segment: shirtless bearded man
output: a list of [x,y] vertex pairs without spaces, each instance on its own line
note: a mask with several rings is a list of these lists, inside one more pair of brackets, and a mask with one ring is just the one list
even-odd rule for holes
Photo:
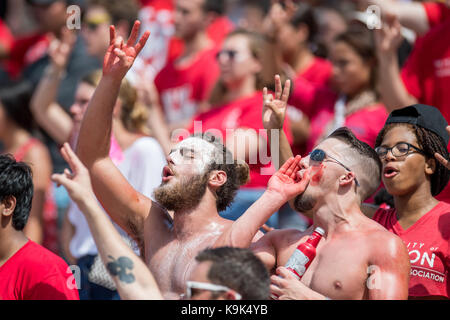
[[[77,155],[89,170],[95,194],[112,219],[131,235],[140,245],[146,263],[154,275],[165,299],[177,299],[184,291],[186,281],[195,266],[195,256],[202,250],[213,245],[222,232],[232,225],[232,221],[221,218],[218,213],[230,204],[239,186],[248,179],[248,166],[235,163],[231,154],[221,143],[206,135],[188,138],[176,145],[167,158],[168,164],[163,171],[163,182],[154,195],[159,204],[144,196],[132,188],[114,165],[109,157],[111,126],[113,109],[122,80],[147,40],[149,33],[145,32],[140,40],[136,43],[140,23],[137,21],[126,44],[115,33],[115,29],[111,25],[110,46],[104,58],[103,76],[90,102],[82,123],[77,148]],[[162,206],[174,211],[173,220]],[[263,236],[257,233],[256,238]]]

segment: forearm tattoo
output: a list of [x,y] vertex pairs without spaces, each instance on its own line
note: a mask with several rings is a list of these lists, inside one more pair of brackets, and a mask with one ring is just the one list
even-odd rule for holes
[[[134,267],[134,265],[133,261],[129,258],[124,256],[120,257],[116,260],[111,256],[110,255],[107,257],[113,261],[107,263],[106,267],[109,273],[113,276],[118,276],[120,281],[124,282],[129,284],[134,282],[135,281],[135,277],[131,271]],[[131,270],[128,274],[127,269]]]

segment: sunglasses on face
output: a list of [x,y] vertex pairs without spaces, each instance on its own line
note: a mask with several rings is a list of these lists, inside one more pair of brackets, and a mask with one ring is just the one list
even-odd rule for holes
[[[417,147],[411,144],[404,142],[400,142],[390,148],[385,146],[380,146],[376,148],[375,149],[376,152],[381,159],[383,159],[388,155],[386,154],[390,151],[393,156],[395,157],[399,157],[406,156],[407,154],[416,152],[425,155],[425,152]],[[410,150],[413,149],[415,150]]]
[[91,31],[95,31],[98,27],[100,25],[106,23],[106,24],[110,24],[111,20],[110,16],[106,14],[99,14],[98,16],[92,17],[84,21],[84,25]]
[[187,281],[186,284],[186,291],[184,297],[184,299],[190,299],[194,296],[200,294],[201,290],[205,290],[215,292],[226,292],[230,291],[234,293],[235,299],[236,300],[241,300],[242,296],[238,293],[231,289],[225,286],[208,283],[193,281]]
[[[317,165],[325,161],[335,162],[336,163],[340,165],[345,169],[350,172],[353,172],[350,168],[346,166],[338,160],[335,158],[327,154],[324,150],[320,149],[315,149],[308,155],[310,156],[310,160],[314,162],[313,165]],[[355,182],[356,186],[360,186],[360,185],[356,177],[355,178]],[[330,160],[326,160],[326,158],[332,159]]]

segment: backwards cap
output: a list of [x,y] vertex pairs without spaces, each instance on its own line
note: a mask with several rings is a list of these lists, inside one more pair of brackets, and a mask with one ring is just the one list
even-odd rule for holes
[[385,124],[386,125],[393,123],[406,123],[415,125],[423,128],[433,132],[439,136],[445,144],[447,146],[449,142],[449,135],[446,130],[448,124],[446,120],[438,109],[432,106],[425,105],[421,104],[417,104],[395,110],[391,112]]

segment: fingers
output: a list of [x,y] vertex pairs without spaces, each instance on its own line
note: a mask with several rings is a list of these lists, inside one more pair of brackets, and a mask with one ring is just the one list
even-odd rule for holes
[[279,75],[275,75],[275,97],[276,99],[280,99],[282,94],[282,89],[281,80]]
[[295,158],[294,157],[290,157],[280,168],[278,171],[279,172],[285,174],[289,168],[295,160]]
[[446,130],[449,135],[450,135],[450,125],[446,127]]
[[285,85],[281,99],[283,102],[287,103],[289,97],[291,82],[288,78],[288,80],[286,80]]
[[70,187],[72,182],[65,174],[54,174],[51,176],[51,180],[57,184],[57,186],[61,186],[61,185],[67,188],[68,190]]
[[271,231],[275,229],[272,227],[270,227],[265,224],[261,227],[266,233]]
[[116,26],[112,25],[110,27],[110,45],[113,45],[115,41],[116,35],[115,27]]
[[287,169],[285,174],[293,179],[295,178],[297,172],[299,167],[298,165],[301,160],[301,156],[297,155],[294,159],[290,165],[288,169]]
[[85,167],[73,151],[68,143],[66,142],[61,149],[61,153],[63,157],[67,162],[74,173],[79,172],[80,169],[84,169]]
[[292,274],[293,273],[286,268],[286,267],[281,266],[276,269],[276,273],[284,279],[286,279],[299,280]]
[[146,31],[141,38],[138,43],[135,47],[136,53],[139,54],[142,49],[145,45],[150,35],[150,31]]
[[140,21],[136,20],[132,28],[129,38],[127,42],[127,46],[134,46],[135,42],[136,42],[140,26]]
[[434,155],[437,160],[444,166],[448,169],[450,169],[449,161],[444,158],[441,154],[437,153],[434,154]]

